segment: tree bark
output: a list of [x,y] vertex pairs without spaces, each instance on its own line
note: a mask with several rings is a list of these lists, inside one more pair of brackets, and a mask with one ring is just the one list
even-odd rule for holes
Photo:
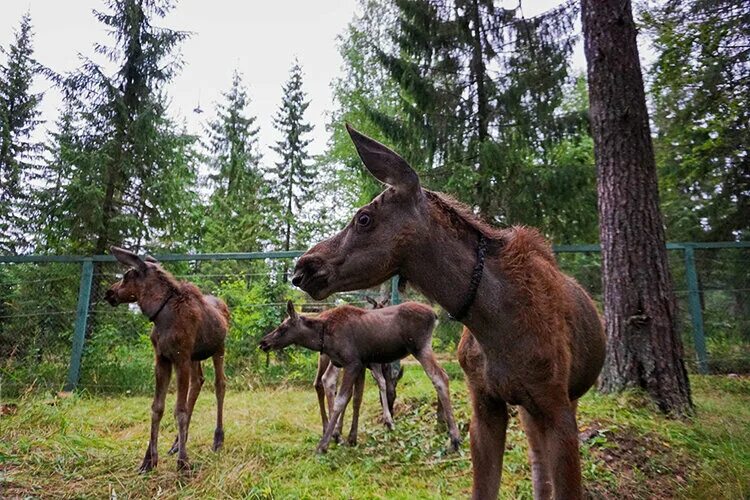
[[644,88],[636,41],[636,30],[629,0],[582,0],[582,19],[588,75],[591,125],[595,148],[603,280],[605,326],[608,337],[608,349],[599,387],[603,392],[615,392],[630,387],[640,387],[646,390],[663,412],[676,415],[689,415],[693,409],[688,378],[683,359],[683,345],[677,329],[675,300],[665,245],[665,233],[659,205],[655,162],[646,106]]

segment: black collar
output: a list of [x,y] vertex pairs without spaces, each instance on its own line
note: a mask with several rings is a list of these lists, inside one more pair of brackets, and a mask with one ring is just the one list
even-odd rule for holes
[[160,306],[157,310],[153,315],[149,316],[149,320],[154,323],[158,316],[162,311],[167,304],[176,294],[174,289],[171,289],[165,297]]
[[320,342],[320,352],[323,353],[324,346],[324,342],[325,328],[326,330],[325,324],[322,324],[320,328],[320,338],[319,336]]
[[487,248],[487,239],[483,233],[480,233],[477,251],[477,258],[475,266],[472,272],[469,289],[464,302],[462,306],[455,315],[449,314],[450,319],[460,321],[464,319],[468,313],[476,297],[477,291],[482,277]]

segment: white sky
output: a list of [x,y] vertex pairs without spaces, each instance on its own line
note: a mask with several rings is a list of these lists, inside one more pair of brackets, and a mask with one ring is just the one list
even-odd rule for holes
[[[214,103],[229,86],[235,67],[242,72],[252,100],[250,110],[258,119],[262,152],[267,159],[272,157],[269,148],[278,137],[271,123],[281,99],[281,86],[286,81],[293,58],[298,57],[304,69],[304,86],[311,101],[306,117],[314,126],[311,154],[318,154],[324,150],[328,138],[325,128],[327,121],[326,113],[332,109],[331,81],[339,75],[342,62],[337,50],[336,38],[355,14],[356,0],[261,0],[241,1],[219,0],[181,0],[173,11],[158,25],[194,32],[193,36],[181,46],[185,67],[168,89],[171,101],[170,112],[179,121],[185,120],[190,132],[200,133],[204,122],[211,117]],[[0,0],[0,45],[7,47],[23,13],[30,10],[34,29],[35,56],[43,64],[58,72],[68,72],[79,65],[78,53],[93,57],[93,42],[110,43],[103,26],[94,19],[91,10],[103,8],[103,1],[97,0]],[[47,127],[53,126],[60,103],[60,95],[48,82],[38,81],[36,87],[46,92],[41,111]],[[530,17],[559,4],[558,0],[538,0],[524,5],[524,15]],[[586,67],[580,43],[573,57],[574,67],[580,70]],[[204,112],[199,115],[192,111],[199,103]]]

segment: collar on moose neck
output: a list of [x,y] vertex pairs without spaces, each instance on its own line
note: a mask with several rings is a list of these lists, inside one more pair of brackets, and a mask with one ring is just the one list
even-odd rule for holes
[[162,311],[167,304],[176,294],[175,290],[172,288],[170,288],[169,291],[164,298],[161,304],[154,314],[148,316],[150,321],[154,323],[158,316]]
[[322,354],[324,347],[324,342],[326,326],[324,322],[323,324],[320,325],[319,337],[320,345],[320,351]]
[[456,314],[449,314],[449,318],[453,320],[460,321],[465,318],[474,302],[483,273],[484,263],[487,250],[487,239],[485,235],[480,232],[476,255],[476,263],[472,272],[469,288],[463,304]]

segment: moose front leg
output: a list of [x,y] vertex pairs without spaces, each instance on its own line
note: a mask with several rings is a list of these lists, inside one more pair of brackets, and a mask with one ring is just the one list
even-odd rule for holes
[[212,449],[217,452],[223,445],[224,439],[223,416],[223,409],[226,386],[226,378],[224,368],[224,351],[222,347],[221,352],[216,353],[213,357],[213,361],[215,372],[215,389],[217,405],[217,416]]
[[382,369],[383,365],[379,363],[372,363],[370,367],[371,372],[378,386],[379,390],[384,423],[389,430],[393,430],[394,424],[388,399],[386,381]]
[[175,406],[175,416],[178,428],[178,458],[177,462],[179,471],[189,473],[190,467],[187,452],[187,445],[189,421],[187,402],[191,371],[191,361],[188,359],[183,359],[178,361],[175,365],[177,388],[177,394]]
[[335,399],[333,412],[330,417],[326,431],[315,451],[320,454],[326,452],[330,441],[337,426],[337,424],[343,412],[351,397],[354,385],[364,368],[361,364],[344,367],[344,375],[340,389]]
[[560,401],[557,405],[550,405],[543,409],[541,414],[532,416],[536,426],[544,429],[545,448],[549,463],[554,465],[551,469],[553,499],[579,499],[583,497],[581,477],[577,427],[574,406],[568,401]]
[[546,430],[524,407],[519,407],[519,415],[525,431],[529,445],[528,456],[531,468],[534,497],[535,500],[549,500],[552,496],[552,482],[550,466],[548,455],[546,448]]
[[160,422],[163,415],[166,395],[171,375],[172,366],[170,361],[162,357],[157,355],[155,365],[155,393],[151,409],[151,431],[148,446],[143,460],[139,470],[141,474],[149,471],[156,467],[158,462],[158,437]]
[[472,393],[472,416],[470,426],[470,439],[472,470],[473,479],[472,484],[472,500],[497,499],[500,485],[508,419],[507,406],[505,402],[488,395],[480,390],[471,390],[471,384],[470,389]]

